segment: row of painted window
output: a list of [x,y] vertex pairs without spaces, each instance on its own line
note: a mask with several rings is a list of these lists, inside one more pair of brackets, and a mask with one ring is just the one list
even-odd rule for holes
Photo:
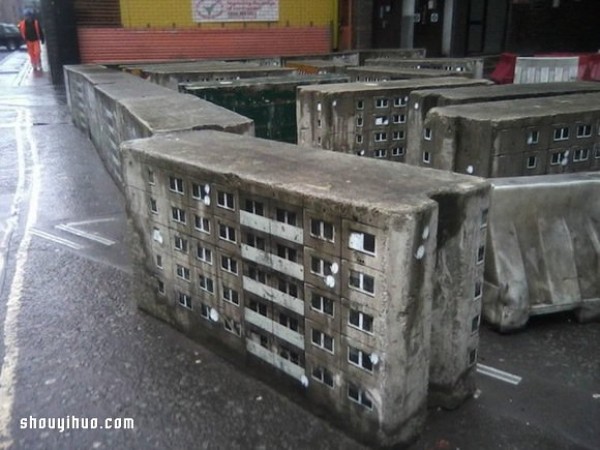
[[[375,277],[362,272],[354,270],[349,270],[349,287],[353,289],[372,296],[375,294]],[[310,273],[320,277],[325,277],[336,274],[339,269],[338,264],[319,257],[311,256]],[[211,264],[213,259],[212,250],[197,242],[196,249],[196,258],[204,263]],[[221,257],[221,269],[238,276],[238,261],[234,258],[223,255]],[[296,250],[282,245],[278,245],[278,256],[296,263],[297,254]],[[174,236],[174,247],[176,251],[187,253],[189,247],[188,240],[179,236]],[[263,282],[267,278],[266,273],[258,269],[253,269],[252,273],[256,277],[256,281]],[[189,269],[182,265],[178,265],[181,269],[182,274],[187,276],[180,277],[189,281]],[[158,268],[162,268],[162,255],[156,254],[156,263]]]
[[[565,165],[571,160],[574,163],[587,161],[590,157],[590,149],[586,148],[577,148],[572,150],[572,158],[570,158],[571,152],[570,150],[554,151],[550,157],[550,166]],[[532,155],[527,157],[526,166],[527,169],[534,169],[538,167],[539,157],[534,155]],[[425,151],[422,154],[422,162],[426,164],[431,164],[431,152]],[[600,159],[600,147],[595,149],[594,154],[594,159]]]
[[[373,132],[373,142],[377,143],[386,142],[388,141],[388,132]],[[405,130],[395,130],[397,131],[392,131],[391,136],[391,141],[401,141],[405,140],[406,134]],[[356,134],[356,144],[363,144],[363,134]]]
[[[349,363],[370,373],[374,372],[374,366],[378,361],[378,357],[374,354],[356,348],[349,345],[348,350],[347,359]],[[324,350],[335,355],[334,340],[335,338],[317,329],[311,329],[311,342],[314,346]],[[279,318],[279,323],[284,326],[298,333],[303,335],[303,330],[300,328],[298,320],[284,313],[280,313]],[[179,305],[186,309],[193,310],[192,297],[188,294],[178,291],[177,293]],[[287,352],[286,359],[297,365],[301,366],[300,358],[298,353],[290,348],[286,348]],[[207,320],[211,320],[211,307],[200,301],[200,316]],[[242,327],[240,323],[234,321],[232,328],[240,338],[242,334]],[[268,340],[261,340],[261,345],[268,349]],[[357,317],[365,317],[362,313],[358,312]],[[354,326],[350,321],[349,325]]]
[[[367,155],[367,151],[363,149],[356,151],[356,156],[368,156],[376,158],[387,158],[388,154],[388,149],[376,149],[372,151]],[[390,152],[392,157],[405,157],[405,150],[404,146],[397,146],[392,148]]]
[[[568,140],[570,137],[570,126],[562,126],[553,128],[553,139],[555,142]],[[589,124],[579,124],[577,126],[576,137],[579,139],[592,137],[593,132],[593,127]],[[540,133],[538,130],[527,130],[527,134],[526,143],[529,145],[534,145],[539,143]],[[425,128],[423,132],[423,139],[428,141],[432,140],[432,130],[429,128]],[[597,133],[600,135],[600,126]]]
[[[361,231],[351,229],[350,231],[348,244],[349,248],[374,256],[376,252],[376,239],[375,235]],[[310,235],[314,238],[335,243],[335,226],[330,222],[317,219],[310,219]],[[209,218],[194,214],[194,228],[198,231],[207,234],[211,234],[211,222]],[[236,242],[236,232],[235,228],[219,222],[219,238],[227,241]],[[171,206],[171,220],[178,223],[183,224],[187,224],[187,215],[186,210],[177,206]],[[264,204],[260,202],[251,200],[246,200],[244,210],[257,215],[264,216]],[[152,213],[159,214],[157,199],[151,198],[149,206]],[[294,226],[296,222],[295,218],[296,214],[290,213],[279,218],[289,220],[293,218]],[[249,242],[245,242],[251,246],[260,247]],[[262,239],[263,244],[266,241],[258,236],[254,239]],[[278,209],[278,212],[288,212]]]
[[[408,96],[396,96],[392,98],[378,97],[373,99],[374,103],[373,104],[376,109],[390,108],[389,107],[391,103],[395,107],[405,107],[408,103]],[[357,99],[356,102],[356,110],[365,110],[365,99]],[[317,102],[317,111],[320,112],[322,111],[322,106],[321,102]],[[337,102],[334,99],[333,102]]]
[[[371,296],[375,295],[375,281],[374,277],[359,271],[350,270],[348,284],[350,288]],[[334,274],[333,263],[319,258],[313,257],[311,263],[311,273],[323,277]],[[238,261],[234,258],[223,255],[221,257],[221,269],[233,275],[238,275]],[[253,279],[263,284],[267,284],[268,280],[266,272],[256,268],[252,267],[248,270],[248,276]],[[176,276],[187,282],[191,281],[190,269],[184,265],[180,264],[175,264],[175,270]],[[212,251],[198,244],[197,253],[198,260],[212,264]],[[200,287],[210,293],[214,293],[213,282],[211,278],[201,274],[200,277]],[[298,298],[298,291],[297,287],[294,283],[286,282],[285,289],[279,289],[293,297]],[[159,269],[163,268],[162,255],[156,254],[156,264]],[[202,287],[204,283],[207,287]]]

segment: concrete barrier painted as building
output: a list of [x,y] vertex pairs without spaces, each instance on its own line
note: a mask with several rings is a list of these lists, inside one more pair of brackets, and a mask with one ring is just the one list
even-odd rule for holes
[[404,67],[378,66],[361,66],[359,67],[347,67],[344,72],[355,82],[375,82],[395,80],[403,80],[425,78],[431,78],[450,77],[455,76],[464,78],[463,74],[459,72],[451,72],[439,69],[420,69]]
[[503,177],[552,174],[596,170],[600,170],[600,93],[594,93],[503,101],[441,107],[430,110],[423,125],[419,165],[487,177]]
[[386,82],[334,84],[327,85],[300,87],[298,95],[298,144],[305,146],[317,147],[357,155],[403,162],[405,157],[407,109],[408,95],[416,90],[442,86],[462,86],[482,84],[488,82],[457,77],[445,77],[432,79],[401,80]]
[[127,66],[123,66],[123,69],[137,74],[141,77],[161,86],[177,91],[180,83],[234,80],[244,78],[250,78],[289,75],[293,75],[296,71],[292,68],[264,65],[249,62],[223,61],[209,60],[205,61],[183,62]]
[[286,65],[289,62],[308,60],[320,60],[331,61],[335,63],[341,63],[350,66],[360,66],[364,65],[367,59],[378,58],[393,58],[397,59],[406,58],[424,58],[426,54],[426,49],[422,48],[393,48],[389,49],[371,49],[353,50],[337,52],[325,54],[321,54],[286,56],[281,56],[282,65]]
[[474,78],[483,78],[484,58],[393,58],[375,58],[365,60],[365,66],[392,66],[398,68],[431,69],[448,71],[449,72],[460,72],[462,76]]
[[423,138],[423,124],[427,115],[432,108],[437,107],[465,104],[529,98],[537,98],[600,91],[600,83],[588,82],[561,82],[559,83],[539,83],[511,85],[494,85],[458,87],[447,89],[424,89],[411,92],[408,103],[407,130],[406,163],[419,165],[422,159],[421,146]]
[[99,65],[81,65],[64,67],[67,97],[74,124],[89,136],[112,177],[122,188],[122,175],[119,151],[119,144],[126,140],[152,136],[156,134],[195,129],[216,129],[241,134],[254,135],[254,125],[252,120],[213,104],[192,96],[176,93],[171,90],[148,82],[127,73],[111,70]]
[[422,429],[428,399],[452,404],[463,400],[473,391],[473,372],[477,354],[483,272],[480,255],[485,242],[489,184],[484,180],[451,173],[357,158],[265,140],[212,131],[198,131],[124,142],[122,152],[128,212],[132,229],[136,297],[140,307],[203,342],[215,341],[227,352],[268,370],[270,381],[275,373],[304,390],[302,395],[329,412],[328,416],[362,439],[384,445],[410,442]]
[[524,327],[530,316],[574,309],[579,320],[588,320],[600,317],[600,201],[600,173],[583,173],[547,176],[498,179],[493,180],[485,269],[484,310],[485,319],[502,331],[510,331]]

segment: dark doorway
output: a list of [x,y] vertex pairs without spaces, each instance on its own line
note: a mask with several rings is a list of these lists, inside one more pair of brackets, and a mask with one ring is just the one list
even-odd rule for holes
[[403,3],[393,0],[374,0],[373,5],[373,48],[399,48],[400,44],[400,26],[402,15],[401,7]]
[[444,17],[444,0],[416,0],[415,5],[414,42],[414,48],[426,48],[427,52],[427,56],[440,56],[442,52],[442,41]]
[[353,33],[352,24],[353,10],[352,12],[353,0],[340,0],[339,5],[339,22],[338,49],[342,51],[353,49],[353,41],[352,37]]

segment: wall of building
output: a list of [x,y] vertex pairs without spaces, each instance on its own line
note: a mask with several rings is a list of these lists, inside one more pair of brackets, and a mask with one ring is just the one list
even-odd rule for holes
[[[81,58],[82,62],[91,62],[182,59],[191,58],[266,56],[289,54],[324,53],[330,51],[334,45],[333,30],[337,30],[337,2],[333,0],[279,0],[279,19],[274,21],[195,22],[192,9],[194,4],[193,0],[178,0],[170,2],[157,2],[149,0],[122,0],[107,10],[89,9],[83,0],[76,0],[80,17],[79,35]],[[95,13],[89,17],[89,10]]]
[[600,47],[600,37],[597,31],[597,20],[600,15],[600,2],[593,0],[528,0],[517,2],[512,2],[509,22],[508,26],[506,51],[510,51],[525,54],[544,52],[597,52]]

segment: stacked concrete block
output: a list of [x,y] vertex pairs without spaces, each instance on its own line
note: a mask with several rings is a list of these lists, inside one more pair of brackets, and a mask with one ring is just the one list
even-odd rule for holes
[[597,200],[600,196],[600,173],[589,173],[498,179],[493,180],[486,261],[484,299],[484,312],[486,320],[502,331],[510,331],[523,327],[530,316],[574,309],[581,321],[600,317],[600,204]]
[[562,83],[547,83],[462,87],[447,89],[426,89],[413,91],[409,96],[407,126],[407,148],[406,163],[418,165],[421,161],[422,155],[420,148],[423,141],[423,123],[427,115],[432,108],[440,106],[447,106],[471,103],[480,103],[507,100],[531,98],[537,98],[600,91],[600,83],[586,82],[566,82]]
[[217,129],[229,132],[254,135],[254,126],[252,120],[218,106],[194,97],[177,93],[129,74],[94,65],[65,66],[65,77],[69,103],[75,124],[89,135],[111,176],[122,186],[122,180],[119,147],[120,143],[126,140],[150,136],[162,133],[196,129]]
[[432,108],[424,121],[418,165],[486,177],[501,177],[552,174],[596,170],[600,169],[600,93],[591,93],[563,96],[505,101]]
[[462,76],[477,78],[483,78],[483,69],[484,63],[482,58],[375,58],[365,60],[365,65],[370,66],[391,66],[397,68],[427,69],[444,70],[450,72],[460,72]]
[[[477,331],[471,328],[473,316],[478,316],[481,305],[473,290],[482,280],[477,260],[482,234],[482,217],[488,207],[487,182],[476,178],[371,160],[361,160],[308,148],[299,153],[297,146],[213,131],[199,131],[160,136],[124,143],[122,152],[133,246],[139,306],[200,340],[214,342],[227,353],[239,356],[304,388],[304,395],[354,434],[368,441],[386,445],[413,440],[422,428],[428,395],[447,400],[465,399],[476,359]],[[451,352],[432,349],[443,342]]]
[[415,90],[444,86],[462,86],[479,84],[487,82],[456,77],[421,80],[404,80],[388,82],[335,84],[319,86],[301,87],[298,94],[298,144],[305,146],[310,146],[358,155],[403,162],[406,154],[406,124],[408,116],[408,95]]
[[208,60],[206,61],[186,62],[124,66],[123,70],[133,71],[143,78],[159,85],[177,91],[180,83],[234,80],[244,78],[250,78],[288,75],[295,73],[294,69],[277,66],[262,65],[258,63],[217,61]]
[[253,119],[255,123],[255,135],[259,137],[293,143],[297,143],[296,91],[299,86],[338,83],[347,82],[348,78],[341,75],[317,75],[291,76],[287,75],[280,77],[255,78],[227,81],[181,84],[180,92],[188,93]]
[[350,67],[346,68],[346,74],[355,82],[376,82],[394,80],[399,80],[431,78],[450,77],[450,76],[465,77],[461,72],[451,72],[440,69],[420,69],[404,67],[378,66],[362,66],[358,67]]

